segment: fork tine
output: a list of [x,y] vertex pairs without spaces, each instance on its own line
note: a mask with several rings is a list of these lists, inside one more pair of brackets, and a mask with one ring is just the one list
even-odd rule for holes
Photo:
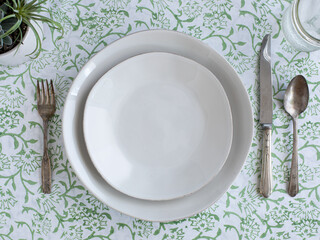
[[40,89],[39,82],[37,79],[37,103],[39,106],[40,103],[40,99],[41,101],[40,96]]
[[48,104],[50,103],[50,99],[49,88],[48,80],[46,80],[46,96],[45,103]]
[[41,92],[41,104],[44,104],[45,102],[45,93],[44,82],[42,79],[41,84],[41,89],[42,87]]
[[51,97],[50,95],[51,99],[50,103],[55,105],[55,96],[53,84],[53,83],[52,79],[50,82],[51,88]]

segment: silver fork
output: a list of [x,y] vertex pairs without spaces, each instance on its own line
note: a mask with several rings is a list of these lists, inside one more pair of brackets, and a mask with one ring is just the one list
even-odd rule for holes
[[47,79],[46,81],[46,89],[42,80],[41,84],[41,88],[39,85],[39,81],[37,81],[37,106],[39,114],[43,120],[44,140],[44,150],[42,162],[41,176],[42,184],[42,189],[43,193],[51,193],[51,164],[50,159],[48,154],[47,137],[48,120],[53,116],[56,108],[55,105],[55,98],[53,84],[51,79],[50,85],[51,85],[50,89]]

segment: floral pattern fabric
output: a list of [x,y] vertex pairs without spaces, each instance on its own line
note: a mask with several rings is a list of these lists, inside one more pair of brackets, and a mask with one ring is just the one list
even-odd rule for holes
[[[15,67],[0,66],[0,239],[62,239],[66,240],[85,239],[270,239],[320,239],[320,80],[319,76],[320,52],[307,53],[295,51],[285,39],[281,27],[281,19],[285,10],[290,4],[290,0],[133,0],[47,0],[46,5],[52,18],[61,23],[64,29],[63,38],[60,32],[44,27],[44,39],[40,56],[36,59]],[[254,115],[254,136],[248,157],[240,174],[223,197],[208,209],[192,217],[169,223],[147,222],[121,214],[99,201],[85,189],[72,169],[65,154],[62,138],[61,119],[65,98],[72,82],[83,65],[100,50],[114,41],[131,33],[148,29],[170,29],[185,33],[201,40],[221,54],[237,71],[247,90],[251,101]],[[270,199],[262,198],[258,191],[261,167],[261,134],[259,122],[258,89],[258,63],[260,44],[266,33],[272,33],[272,59],[274,123],[272,131],[272,150],[274,189]],[[299,118],[299,168],[300,192],[294,199],[287,194],[293,136],[291,119],[283,109],[283,94],[290,80],[297,74],[303,74],[309,83],[310,101],[308,108]],[[53,79],[56,91],[57,110],[49,125],[49,152],[53,165],[52,193],[48,195],[41,194],[40,181],[40,171],[42,155],[42,123],[36,109],[35,84],[38,79]]]

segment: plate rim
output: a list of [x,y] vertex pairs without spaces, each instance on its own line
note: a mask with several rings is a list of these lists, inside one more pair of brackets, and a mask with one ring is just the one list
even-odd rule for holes
[[[205,204],[204,204],[196,210],[189,211],[189,213],[178,213],[173,216],[168,216],[160,218],[150,217],[143,216],[145,217],[138,216],[134,213],[129,213],[126,211],[118,208],[112,204],[105,202],[103,198],[96,193],[102,190],[95,186],[89,187],[84,178],[86,178],[77,171],[79,170],[73,161],[69,161],[70,165],[77,174],[78,178],[87,189],[88,190],[103,203],[116,210],[122,213],[132,217],[148,221],[166,222],[183,219],[194,215],[208,208],[224,195],[240,173],[243,166],[248,156],[253,137],[253,112],[249,96],[238,74],[228,61],[211,47],[200,40],[190,36],[184,33],[171,30],[161,30],[155,29],[151,30],[144,30],[128,34],[128,35],[113,42],[101,50],[95,55],[80,69],[69,90],[66,100],[62,117],[62,132],[66,156],[70,159],[72,149],[70,149],[66,133],[68,129],[67,118],[69,108],[77,108],[76,104],[77,101],[73,102],[74,106],[71,105],[72,99],[76,97],[81,88],[75,89],[75,93],[73,88],[76,88],[76,82],[80,81],[78,78],[87,76],[84,70],[90,68],[95,69],[93,62],[98,58],[103,55],[106,49],[125,38],[134,37],[134,35],[145,34],[151,34],[158,33],[179,35],[179,38],[198,44],[208,52],[214,55],[222,61],[230,69],[232,73],[239,81],[239,85],[244,94],[243,99],[249,108],[246,110],[250,113],[246,122],[249,128],[245,130],[248,135],[248,140],[247,147],[243,153],[243,159],[236,174],[234,174],[232,179],[225,187],[221,193],[217,195],[216,199],[212,199]],[[165,48],[169,49],[168,44]],[[71,122],[74,117],[71,116]],[[70,128],[74,127],[72,123]],[[82,80],[81,85],[83,84],[84,80]],[[143,51],[147,53],[151,51]],[[77,150],[81,150],[81,148],[77,148]],[[125,59],[129,58],[127,55]],[[114,191],[112,188],[110,191]]]
[[[215,176],[219,173],[226,161],[229,155],[232,146],[233,134],[233,119],[230,104],[226,93],[219,79],[208,69],[194,60],[181,56],[177,54],[165,52],[149,52],[147,53],[142,53],[126,59],[116,65],[110,69],[98,79],[89,92],[87,99],[85,103],[83,117],[83,123],[82,127],[84,134],[84,141],[89,155],[93,164],[99,173],[102,177],[110,186],[119,191],[131,197],[137,198],[142,200],[155,201],[163,201],[172,200],[184,197],[194,193],[199,190],[212,181]],[[145,194],[133,194],[135,193],[125,191],[123,187],[120,187],[103,174],[103,170],[101,164],[97,162],[102,161],[95,158],[93,152],[90,147],[87,141],[89,140],[88,134],[90,130],[86,128],[89,127],[88,118],[89,114],[87,114],[88,109],[90,100],[94,94],[96,94],[99,89],[98,87],[110,79],[109,75],[111,71],[116,68],[123,64],[124,62],[131,61],[137,58],[145,57],[149,57],[151,55],[160,55],[158,54],[172,56],[175,58],[180,58],[180,61],[186,61],[194,65],[199,68],[208,73],[213,80],[217,87],[220,88],[221,96],[225,102],[227,123],[228,130],[226,135],[226,141],[227,141],[224,159],[220,163],[219,168],[208,178],[200,185],[191,191],[181,194],[168,197],[159,198],[151,197],[151,195]]]

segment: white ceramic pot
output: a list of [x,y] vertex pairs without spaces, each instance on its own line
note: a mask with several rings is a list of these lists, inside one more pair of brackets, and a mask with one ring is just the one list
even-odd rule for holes
[[[33,52],[36,47],[36,38],[34,33],[30,27],[28,27],[22,41],[23,44],[18,45],[14,48],[7,52],[2,54],[0,54],[0,64],[8,66],[15,66],[25,62],[31,59],[33,55],[29,56],[28,55]],[[40,37],[40,38],[42,42],[43,36],[43,27],[42,22],[36,22],[38,23],[33,22],[33,25],[37,31]]]

